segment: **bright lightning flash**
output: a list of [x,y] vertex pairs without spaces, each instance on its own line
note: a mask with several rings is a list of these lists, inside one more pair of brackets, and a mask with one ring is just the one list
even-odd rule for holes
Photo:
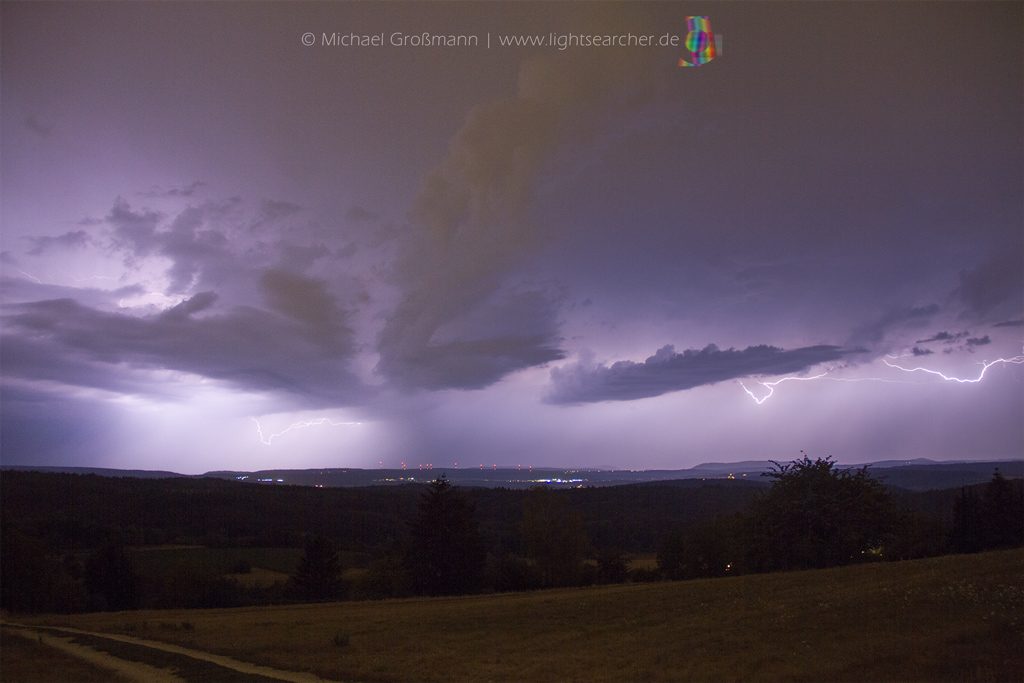
[[787,377],[771,382],[765,382],[757,381],[757,383],[768,388],[768,393],[760,399],[752,392],[740,381],[741,386],[758,405],[762,404],[773,395],[775,386],[783,382],[791,380],[808,381],[823,378],[832,370],[829,370],[817,375],[808,377],[794,377],[796,376]]
[[334,422],[328,418],[320,418],[313,420],[294,423],[282,431],[268,436],[264,436],[259,421],[255,418],[251,418],[256,424],[259,437],[261,442],[267,445],[271,445],[273,438],[278,437],[294,429],[327,424],[334,426],[355,425],[362,424],[359,422]]
[[[923,372],[938,376],[943,380],[960,383],[977,383],[981,381],[988,369],[997,364],[1024,364],[1024,355],[1007,358],[1000,358],[993,361],[985,361],[981,363],[982,368],[977,377],[973,378],[960,378],[946,375],[938,371],[923,367],[910,368],[895,364],[883,357],[882,361],[889,367],[909,373],[918,372]],[[860,378],[855,379],[826,377],[832,369],[817,375],[808,377],[787,377],[771,382],[757,382],[768,389],[768,393],[760,399],[740,381],[740,384],[746,392],[758,405],[762,404],[773,395],[775,386],[783,382],[791,380],[809,381],[823,378],[834,381],[856,382],[863,381],[894,382],[901,383],[897,380],[887,379],[878,377]],[[895,355],[888,358],[895,358]]]
[[890,362],[884,358],[881,360],[888,366],[908,373],[920,371],[939,376],[946,381],[951,381],[961,383],[975,383],[980,382],[989,368],[999,363],[1014,364],[1024,364],[1024,355],[1008,358],[1000,358],[990,362],[986,361],[982,363],[982,369],[976,378],[960,378],[948,376],[938,371],[922,367],[910,368],[906,368]]

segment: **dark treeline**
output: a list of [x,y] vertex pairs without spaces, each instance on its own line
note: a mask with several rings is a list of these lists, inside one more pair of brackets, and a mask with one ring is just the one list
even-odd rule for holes
[[[885,488],[865,470],[840,470],[829,460],[804,459],[777,468],[761,481],[712,480],[576,489],[460,489],[441,479],[430,485],[347,488],[321,488],[252,484],[213,479],[141,479],[53,473],[5,471],[0,479],[0,608],[29,612],[63,612],[140,608],[211,607],[303,601],[450,594],[717,576],[753,572],[833,566],[855,562],[906,559],[1024,544],[1024,482],[995,475],[988,484],[920,493]],[[248,565],[217,571],[183,570],[159,575],[138,571],[131,548],[169,544],[229,548],[297,548],[304,552],[289,581],[262,588],[244,587],[225,574],[250,571]],[[657,553],[657,566],[629,566],[632,556]]]
[[[381,544],[403,542],[426,484],[340,488],[321,488],[243,483],[216,479],[143,479],[55,473],[4,471],[0,479],[0,520],[4,530],[17,529],[60,550],[78,550],[97,547],[115,534],[127,545],[198,544],[216,547],[302,547],[307,535],[320,535],[333,539],[339,548],[368,551]],[[696,480],[684,487],[643,485],[557,490],[554,494],[583,515],[587,534],[596,546],[612,545],[629,552],[652,552],[665,531],[747,507],[761,486],[745,482]],[[476,514],[490,552],[517,551],[526,490],[473,488],[466,491],[476,506]]]

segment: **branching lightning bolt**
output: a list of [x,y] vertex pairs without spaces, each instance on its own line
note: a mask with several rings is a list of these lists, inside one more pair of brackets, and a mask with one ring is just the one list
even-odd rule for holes
[[999,363],[1014,364],[1024,364],[1024,355],[1007,358],[1000,358],[991,362],[987,361],[983,362],[981,371],[976,378],[960,378],[948,376],[941,372],[924,367],[908,368],[889,362],[885,357],[881,359],[887,366],[910,373],[920,371],[939,376],[946,381],[951,381],[961,383],[975,383],[980,382],[989,368]]
[[768,393],[760,399],[752,392],[740,380],[740,385],[746,392],[758,405],[762,404],[773,395],[775,386],[783,382],[791,380],[808,381],[818,379],[825,377],[831,370],[828,370],[820,374],[808,377],[799,377],[793,376],[787,377],[771,382],[764,382],[757,380],[757,383],[768,388]]
[[280,436],[294,429],[319,425],[327,423],[333,426],[356,425],[362,424],[359,422],[335,422],[327,418],[320,418],[313,420],[294,423],[282,431],[268,436],[264,436],[259,421],[255,418],[251,418],[256,424],[259,437],[261,442],[267,445],[271,445],[273,438]]
[[[881,360],[888,366],[908,373],[923,372],[937,376],[946,381],[961,383],[978,383],[983,379],[988,369],[998,364],[1024,364],[1024,355],[1007,358],[1000,358],[993,361],[985,361],[981,363],[981,370],[976,378],[960,378],[947,375],[939,371],[923,367],[908,368],[891,362],[885,358]],[[846,378],[826,377],[831,369],[817,375],[808,377],[787,377],[771,382],[756,382],[769,389],[765,396],[759,398],[740,381],[740,385],[746,392],[758,405],[762,404],[773,395],[775,386],[785,381],[794,380],[808,381],[819,379],[841,382],[862,382],[866,381],[892,383],[907,383],[902,381],[878,377],[856,378]],[[900,356],[889,356],[889,358],[897,358]]]

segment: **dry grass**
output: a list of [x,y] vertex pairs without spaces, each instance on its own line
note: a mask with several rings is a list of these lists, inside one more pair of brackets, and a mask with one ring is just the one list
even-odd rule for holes
[[[913,681],[1024,681],[1024,549],[899,563],[864,565],[840,569],[671,583],[629,585],[520,594],[235,609],[120,613],[38,618],[31,621],[102,631],[132,633],[283,669],[310,671],[333,680],[445,681],[619,681],[627,680],[778,681]],[[160,630],[158,622],[192,623],[195,630]]]
[[654,570],[658,567],[656,554],[652,553],[646,553],[632,556],[627,564],[627,569],[645,569]]

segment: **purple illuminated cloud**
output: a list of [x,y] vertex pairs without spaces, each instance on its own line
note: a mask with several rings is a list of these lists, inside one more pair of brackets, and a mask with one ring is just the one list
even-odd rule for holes
[[223,313],[199,316],[213,306],[217,295],[206,291],[158,314],[143,317],[98,311],[68,298],[4,305],[4,335],[0,350],[5,377],[29,380],[48,380],[115,391],[139,392],[142,388],[131,379],[131,368],[176,370],[225,381],[243,389],[287,392],[313,404],[351,402],[362,387],[347,367],[354,347],[342,314],[312,280],[281,273],[268,273],[264,285],[274,313],[242,305]]
[[677,354],[672,345],[666,345],[643,362],[619,361],[609,366],[582,361],[551,370],[552,388],[547,401],[559,404],[572,404],[605,401],[626,401],[652,397],[733,379],[754,376],[775,376],[804,371],[821,363],[841,360],[852,352],[836,346],[822,345],[786,350],[767,345],[751,346],[741,351],[736,349],[720,350],[713,343],[701,350],[689,349]]

